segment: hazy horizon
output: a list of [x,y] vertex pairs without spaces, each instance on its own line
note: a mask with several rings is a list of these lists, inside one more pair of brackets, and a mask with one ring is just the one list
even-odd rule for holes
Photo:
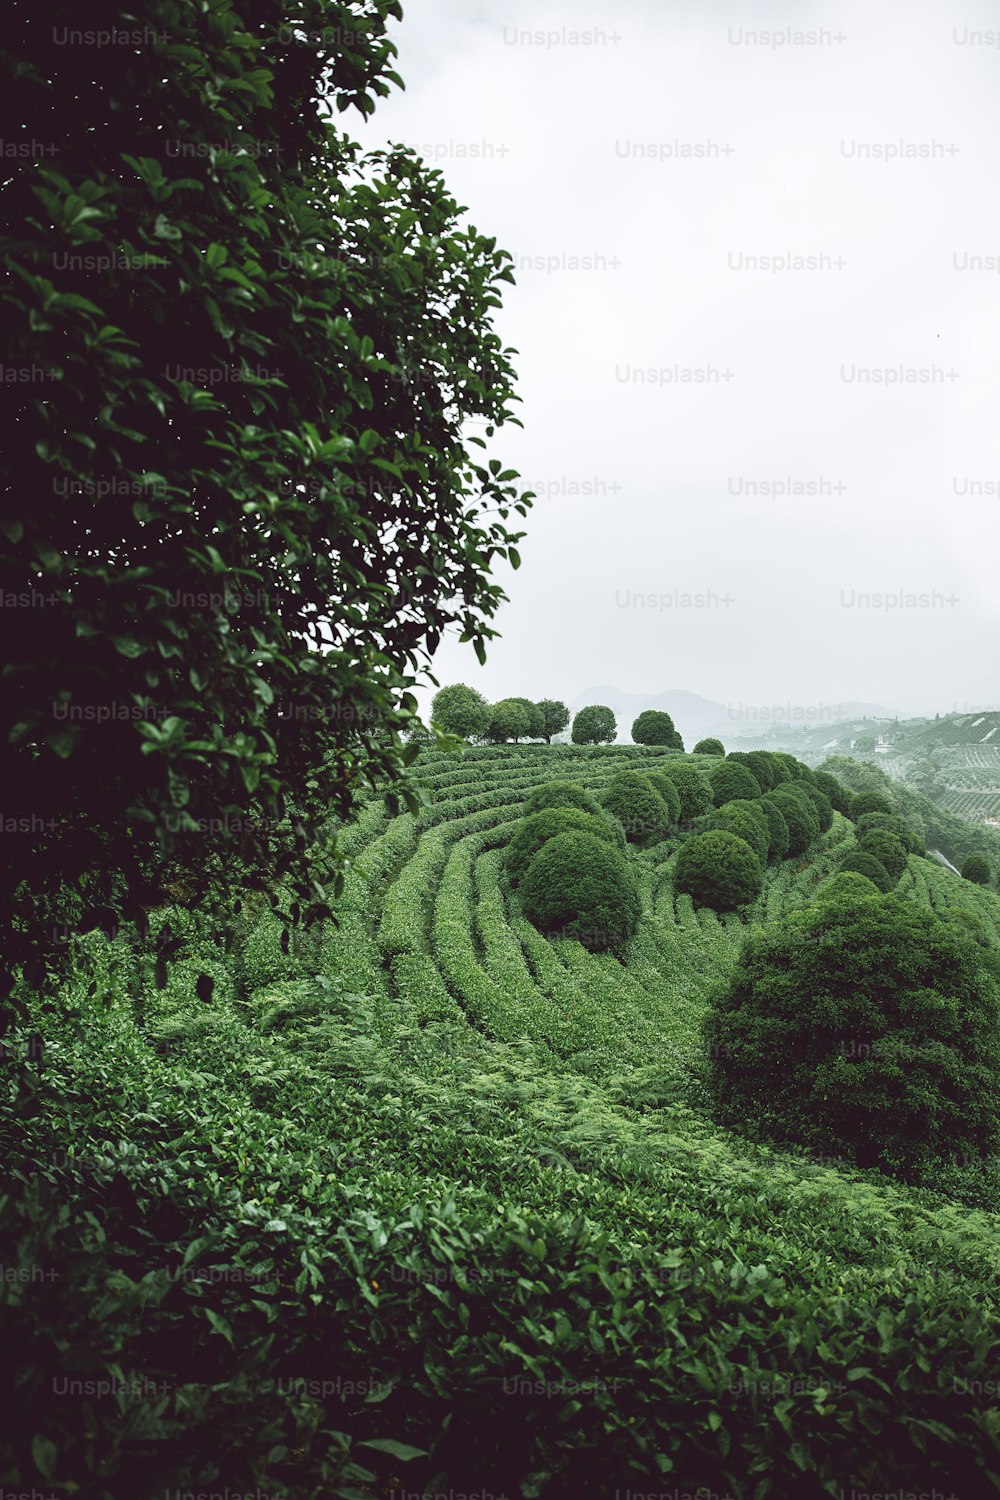
[[[1000,298],[1000,218],[988,186],[997,149],[999,47],[987,44],[992,12],[978,2],[946,15],[930,7],[763,3],[751,18],[731,5],[623,0],[611,19],[594,5],[441,2],[393,26],[405,91],[380,102],[370,123],[349,126],[371,149],[396,140],[421,148],[478,228],[515,256],[516,287],[507,286],[495,326],[515,357],[524,430],[502,429],[493,450],[540,494],[525,524],[521,569],[496,571],[510,599],[494,622],[501,633],[481,669],[471,647],[446,638],[433,662],[439,682],[468,681],[487,695],[575,698],[602,681],[639,694],[680,688],[724,702],[805,704],[859,699],[899,706],[1000,701],[1000,675],[991,658],[999,604],[992,589],[1000,454],[989,432],[1000,384],[989,316]],[[795,269],[762,269],[751,257],[814,257]]]

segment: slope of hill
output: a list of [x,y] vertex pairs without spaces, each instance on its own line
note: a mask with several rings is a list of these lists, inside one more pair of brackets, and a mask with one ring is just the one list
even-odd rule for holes
[[[57,1010],[36,996],[31,1021],[46,1058],[24,1099],[24,1139],[7,1163],[24,1196],[0,1200],[0,1231],[21,1241],[21,1265],[57,1265],[54,1281],[21,1287],[20,1327],[38,1367],[55,1368],[68,1339],[86,1375],[130,1382],[124,1428],[115,1402],[67,1403],[42,1384],[10,1393],[11,1442],[40,1454],[54,1482],[76,1478],[82,1499],[203,1486],[207,1477],[300,1500],[443,1490],[546,1497],[608,1496],[628,1488],[784,1497],[894,1487],[984,1493],[998,1483],[995,1400],[1000,1302],[1000,1213],[896,1182],[829,1160],[763,1149],[715,1127],[707,1110],[698,1028],[714,987],[730,973],[747,928],[804,904],[854,834],[840,815],[804,858],[778,864],[745,919],[695,909],[671,885],[677,839],[630,857],[640,882],[644,915],[625,962],[539,935],[512,906],[501,859],[529,788],[558,774],[598,792],[622,765],[653,764],[665,751],[524,745],[421,760],[430,806],[390,820],[377,800],[337,836],[354,861],[333,923],[299,934],[282,893],[236,892],[224,921],[175,906],[152,914],[153,946],[91,932],[74,943],[75,975]],[[964,905],[996,943],[1000,900],[926,860],[911,858],[899,895],[941,912]]]

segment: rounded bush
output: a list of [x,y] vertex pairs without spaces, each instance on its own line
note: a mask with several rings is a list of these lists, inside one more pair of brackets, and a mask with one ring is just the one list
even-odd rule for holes
[[548,808],[559,807],[572,807],[596,816],[600,815],[600,807],[594,795],[577,783],[564,780],[556,780],[534,787],[524,802],[523,816],[527,817]]
[[660,770],[644,773],[667,806],[671,827],[676,826],[681,814],[681,801],[679,791],[673,779]]
[[898,881],[907,866],[908,854],[903,842],[894,834],[885,830],[876,829],[870,831],[857,840],[857,846],[860,851],[872,855],[886,870],[894,884]]
[[963,878],[979,885],[985,886],[990,884],[991,878],[990,868],[985,858],[977,854],[971,854],[966,860],[962,868],[962,874]]
[[855,826],[856,836],[860,839],[863,834],[879,829],[895,834],[909,852],[920,854],[924,849],[923,841],[900,816],[881,813],[865,813],[858,818]]
[[676,892],[690,895],[695,906],[706,906],[718,911],[733,911],[755,899],[761,891],[763,878],[760,862],[754,850],[744,839],[724,830],[712,830],[694,835],[681,849],[674,864],[673,881]]
[[743,839],[754,851],[762,865],[767,862],[770,839],[770,828],[759,801],[735,800],[722,806],[712,817],[709,827],[726,830]]
[[636,884],[624,856],[588,831],[567,831],[548,840],[530,862],[519,887],[522,912],[544,935],[574,937],[592,952],[621,948],[636,930],[641,912],[641,904]]
[[876,886],[881,893],[888,893],[895,883],[886,869],[874,855],[859,849],[854,849],[841,860],[839,867],[840,872],[855,872],[864,876]]
[[713,769],[710,775],[713,802],[716,807],[721,807],[724,803],[734,800],[752,800],[761,796],[761,787],[747,767],[727,759]]
[[725,749],[720,739],[713,737],[708,737],[700,740],[693,748],[692,754],[704,754],[725,757]]
[[866,813],[875,812],[890,814],[894,811],[887,798],[878,793],[869,791],[856,794],[853,798],[850,805],[850,816],[855,823],[859,817]]
[[580,710],[574,717],[571,728],[571,739],[573,744],[592,744],[611,743],[615,740],[617,732],[616,718],[612,710],[604,705],[590,705]]
[[505,861],[511,885],[516,886],[536,853],[550,839],[565,832],[585,832],[611,845],[616,842],[610,821],[599,815],[595,817],[577,808],[547,808],[522,820],[507,847]]
[[689,826],[697,818],[711,811],[713,805],[711,785],[705,775],[688,760],[666,760],[657,773],[668,777],[677,789],[680,799],[679,823]]
[[880,889],[872,880],[859,871],[842,869],[822,882],[816,893],[816,901],[845,901],[876,898],[880,896]]
[[624,771],[613,777],[603,796],[603,808],[621,822],[627,841],[648,848],[662,841],[669,835],[671,820],[667,804],[646,775],[639,771]]
[[792,784],[783,784],[767,795],[765,800],[770,800],[778,807],[786,821],[789,837],[787,857],[795,857],[805,852],[809,846],[819,835],[819,815],[811,799],[802,791],[794,790]]
[[769,835],[768,850],[768,859],[774,861],[780,860],[787,853],[790,839],[789,828],[784,816],[777,803],[764,796],[753,804],[764,816],[768,826]]
[[773,788],[776,784],[772,758],[765,751],[752,751],[745,754],[744,763],[754,776],[764,792]]
[[767,752],[774,788],[792,781],[791,773],[782,756],[773,752]]
[[820,833],[826,832],[832,827],[833,819],[833,807],[830,801],[822,791],[811,782],[802,781],[800,784],[812,802],[817,812]]
[[973,1151],[984,1155],[996,1142],[1000,1128],[1000,1025],[996,986],[957,929],[910,902],[876,898],[816,903],[748,936],[729,986],[717,996],[704,1024],[712,1090],[722,1122],[784,1144],[847,1156],[855,1165],[909,1174],[935,1161]]
[[683,751],[683,741],[669,713],[653,710],[646,710],[635,719],[631,728],[631,737],[635,744],[666,747]]
[[833,775],[828,772],[818,770],[813,773],[814,777],[814,783],[826,796],[835,810],[846,815],[850,807],[852,798],[849,789]]

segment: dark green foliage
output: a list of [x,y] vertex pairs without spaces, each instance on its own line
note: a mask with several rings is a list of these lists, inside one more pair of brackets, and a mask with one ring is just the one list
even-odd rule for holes
[[663,798],[646,775],[639,771],[621,772],[613,778],[602,798],[602,806],[621,823],[628,841],[645,848],[661,842],[669,835],[672,821],[670,810]]
[[680,811],[679,820],[682,826],[690,826],[695,819],[710,811],[712,807],[712,789],[707,779],[697,767],[687,760],[666,760],[659,769],[659,773],[669,777],[677,789],[680,799]]
[[432,700],[430,712],[431,721],[444,731],[467,740],[472,740],[486,734],[491,710],[486,700],[477,690],[461,683],[455,683],[440,689]]
[[856,822],[864,813],[877,812],[887,814],[892,814],[893,808],[888,798],[876,792],[861,792],[854,796],[851,804],[850,813],[852,820]]
[[530,737],[532,726],[531,706],[526,700],[512,699],[504,699],[491,706],[486,734],[490,741],[495,744],[501,744],[511,740],[515,742]]
[[962,874],[963,878],[979,885],[988,886],[991,881],[991,871],[985,859],[978,855],[974,854],[968,857],[962,868]]
[[816,901],[829,901],[841,903],[857,899],[868,899],[880,896],[881,888],[859,870],[842,868],[820,884],[815,897]]
[[524,708],[528,721],[527,738],[534,740],[541,740],[546,738],[545,725],[545,718],[540,706],[527,698],[521,697],[515,697],[507,701],[518,704]]
[[997,990],[971,949],[950,926],[910,903],[885,899],[816,904],[748,936],[732,983],[717,999],[704,1028],[716,1101],[722,1120],[790,1145],[845,1155],[860,1166],[917,1174],[934,1162],[968,1152],[985,1154],[997,1143],[1000,1078]]
[[752,804],[759,808],[767,823],[768,829],[768,859],[774,861],[782,859],[788,850],[790,838],[788,825],[778,804],[765,795]]
[[762,865],[767,862],[770,844],[770,826],[759,801],[735,800],[725,804],[712,815],[709,826],[730,832],[743,839],[753,849]]
[[634,721],[631,728],[631,736],[634,743],[646,745],[662,746],[683,751],[683,743],[670,715],[666,712],[647,710],[640,714]]
[[823,770],[816,770],[813,774],[815,784],[826,796],[835,810],[843,814],[848,815],[852,800],[852,795],[848,788],[835,776]]
[[760,785],[746,767],[727,759],[713,769],[710,775],[713,802],[716,807],[721,807],[724,803],[734,800],[753,800],[761,795]]
[[600,815],[601,809],[596,797],[578,782],[556,780],[538,785],[530,792],[524,804],[524,816],[527,817],[546,808],[561,807],[576,808],[596,816]]
[[530,863],[520,883],[520,903],[527,918],[546,935],[576,938],[591,951],[620,950],[636,930],[642,909],[634,879],[623,855],[589,832],[562,832],[546,842]]
[[820,836],[819,816],[815,806],[804,790],[796,790],[792,782],[775,788],[772,792],[766,794],[767,800],[773,801],[782,813],[788,828],[789,840],[787,852],[789,857],[795,857],[805,852],[813,841]]
[[671,828],[676,826],[681,816],[681,799],[676,782],[664,772],[651,770],[643,773],[664,801],[667,806]]
[[888,893],[896,882],[881,863],[873,854],[858,848],[853,848],[841,859],[839,868],[841,872],[855,872],[862,875],[875,885],[881,893]]
[[692,754],[701,754],[725,757],[725,749],[723,743],[718,738],[708,737],[700,740],[693,748]]
[[814,784],[803,780],[798,783],[810,798],[817,812],[820,833],[826,832],[832,827],[833,819],[833,807],[826,795]]
[[755,777],[764,792],[773,788],[776,784],[774,766],[771,756],[763,751],[746,752],[743,762]]
[[602,705],[591,705],[580,710],[574,717],[571,732],[571,739],[574,744],[586,744],[613,743],[617,733],[616,719],[611,709]]
[[577,808],[555,807],[535,813],[521,822],[507,848],[505,861],[512,888],[520,882],[529,863],[548,840],[566,832],[585,832],[613,846],[616,844],[615,831],[608,818],[592,815]]
[[872,856],[883,866],[894,884],[898,881],[907,865],[908,853],[903,843],[895,834],[883,829],[872,829],[857,839],[857,846],[859,850]]
[[919,854],[924,853],[924,844],[921,838],[902,817],[893,814],[877,813],[864,813],[856,821],[856,836],[860,839],[863,834],[878,829],[890,832],[900,839],[909,852]]
[[690,895],[695,906],[706,906],[720,912],[734,911],[755,899],[760,893],[763,881],[760,862],[752,847],[743,839],[725,830],[712,830],[694,835],[679,851],[673,869],[673,884],[678,892]]
[[784,757],[779,754],[767,752],[772,781],[775,788],[792,780],[792,776]]
[[537,706],[541,713],[543,726],[542,735],[549,744],[553,735],[561,733],[567,726],[570,720],[569,710],[564,703],[558,700],[551,700],[545,699],[538,702]]
[[[0,592],[52,596],[32,617],[0,695],[0,778],[7,805],[28,808],[42,827],[28,839],[5,837],[0,855],[0,907],[6,911],[22,874],[96,883],[159,848],[198,865],[202,820],[216,820],[211,848],[226,842],[266,871],[287,854],[303,902],[327,899],[322,863],[304,852],[332,811],[347,815],[359,790],[377,778],[393,798],[414,747],[401,740],[415,713],[414,678],[453,625],[484,654],[503,595],[495,576],[522,536],[504,523],[531,504],[467,434],[474,419],[491,435],[513,417],[513,368],[492,321],[512,259],[472,226],[437,172],[404,146],[366,154],[333,122],[350,106],[366,117],[397,80],[388,25],[396,0],[366,6],[305,0],[293,8],[152,0],[135,14],[134,45],[58,45],[53,30],[77,19],[66,6],[19,7],[5,43],[2,139],[30,149],[4,158],[2,227],[4,368],[40,372],[24,384],[4,384]],[[284,818],[304,832],[283,844],[268,833]],[[115,7],[91,7],[97,28],[123,20]]]

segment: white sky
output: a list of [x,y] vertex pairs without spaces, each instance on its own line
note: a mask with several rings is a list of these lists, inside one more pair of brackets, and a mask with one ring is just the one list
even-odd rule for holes
[[[510,598],[495,622],[502,633],[481,670],[471,647],[448,638],[434,660],[440,682],[469,681],[493,700],[511,693],[572,699],[599,682],[640,694],[680,687],[721,701],[808,703],[864,699],[904,710],[1000,700],[997,494],[956,494],[970,480],[1000,485],[1000,272],[956,268],[966,255],[1000,258],[1000,46],[973,44],[972,32],[1000,33],[1000,11],[980,3],[725,4],[723,0],[619,0],[613,8],[582,0],[422,0],[394,30],[406,92],[380,102],[371,122],[348,125],[371,148],[398,140],[422,149],[477,226],[516,257],[558,257],[560,269],[520,268],[494,326],[515,348],[523,430],[503,429],[494,451],[540,493],[525,524],[521,570],[497,575]],[[842,267],[778,272],[738,269],[742,255],[842,258]],[[895,371],[901,367],[943,372],[930,384],[865,385],[846,379],[856,367]],[[711,384],[637,383],[633,371],[677,367],[734,373]],[[793,479],[847,487],[820,495],[748,496],[746,484]],[[856,593],[927,595],[941,602],[886,610],[852,605]],[[826,31],[823,45],[749,45],[748,32]],[[927,159],[860,160],[858,146],[926,144]],[[711,159],[676,159],[676,143],[718,143]],[[658,601],[708,593],[732,603],[698,607]],[[563,258],[590,256],[599,268],[562,269]],[[559,492],[589,480],[600,490],[595,497]],[[459,151],[489,142],[476,160]],[[652,593],[653,609],[631,602]]]

